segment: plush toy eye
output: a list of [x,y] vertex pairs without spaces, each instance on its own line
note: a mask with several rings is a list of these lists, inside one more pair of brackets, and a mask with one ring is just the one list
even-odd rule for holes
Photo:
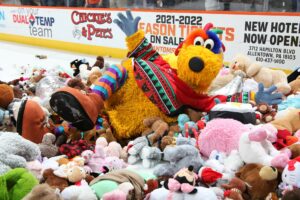
[[194,45],[198,45],[201,46],[199,45],[203,46],[204,44],[204,39],[203,38],[198,36],[198,38],[197,36],[194,40]]
[[211,39],[207,39],[204,44],[204,47],[208,49],[212,50],[214,46],[214,41]]

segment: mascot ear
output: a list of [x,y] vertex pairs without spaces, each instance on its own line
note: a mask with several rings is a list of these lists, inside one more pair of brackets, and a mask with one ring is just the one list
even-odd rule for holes
[[180,43],[175,51],[175,55],[178,56],[179,53],[181,48],[182,48],[182,46],[184,42],[184,41]]

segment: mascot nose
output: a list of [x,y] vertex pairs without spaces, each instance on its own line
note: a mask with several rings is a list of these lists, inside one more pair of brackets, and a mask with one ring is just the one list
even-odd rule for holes
[[204,66],[204,63],[202,59],[198,57],[194,57],[190,59],[189,64],[190,69],[195,72],[199,72],[203,70]]

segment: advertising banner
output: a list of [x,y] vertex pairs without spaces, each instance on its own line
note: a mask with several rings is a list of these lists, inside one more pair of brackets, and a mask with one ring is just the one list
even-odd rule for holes
[[[300,63],[300,14],[260,13],[261,14],[249,13],[244,13],[189,11],[132,10],[134,16],[140,16],[141,20],[139,24],[139,28],[144,30],[147,38],[153,45],[156,50],[163,54],[172,53],[176,48],[193,29],[200,28],[209,22],[213,23],[214,27],[223,30],[223,34],[219,36],[223,42],[226,48],[224,60],[228,62],[237,54],[244,54],[250,57],[252,61],[262,62],[264,66],[268,67],[292,70]],[[120,10],[100,9],[79,9],[19,7],[0,6],[0,33],[10,34],[80,44],[98,46],[103,48],[108,47],[120,49],[126,49],[125,34],[113,22]]]

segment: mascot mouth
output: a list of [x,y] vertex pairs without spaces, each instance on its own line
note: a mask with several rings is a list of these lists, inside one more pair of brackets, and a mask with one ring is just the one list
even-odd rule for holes
[[202,71],[204,68],[204,61],[199,57],[192,57],[189,61],[189,67],[193,72],[197,72],[197,73]]

